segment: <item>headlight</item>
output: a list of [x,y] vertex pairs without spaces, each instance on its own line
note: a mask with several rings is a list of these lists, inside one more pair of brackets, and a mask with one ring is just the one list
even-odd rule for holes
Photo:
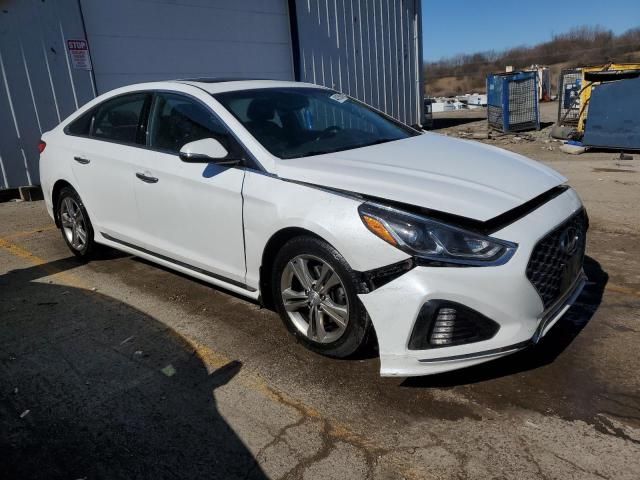
[[385,241],[413,256],[436,263],[475,266],[493,266],[505,264],[514,254],[517,244],[474,233],[427,218],[378,204],[365,203],[359,206],[359,214],[366,227],[373,233]]

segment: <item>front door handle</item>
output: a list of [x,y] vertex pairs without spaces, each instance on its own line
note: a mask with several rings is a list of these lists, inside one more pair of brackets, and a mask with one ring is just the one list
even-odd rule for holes
[[140,172],[136,173],[136,177],[141,180],[147,183],[156,183],[158,182],[158,178],[146,175],[147,174],[139,173]]
[[84,165],[90,163],[90,160],[86,158],[78,156],[74,156],[74,160],[79,163]]

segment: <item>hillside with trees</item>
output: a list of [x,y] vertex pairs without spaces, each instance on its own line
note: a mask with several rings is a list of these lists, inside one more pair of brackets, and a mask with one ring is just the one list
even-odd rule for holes
[[615,35],[612,31],[596,26],[582,26],[573,29],[566,33],[553,36],[551,40],[534,46],[518,46],[501,52],[491,51],[460,55],[425,64],[426,93],[431,96],[451,95],[465,93],[484,92],[486,75],[493,72],[504,72],[506,66],[511,65],[517,70],[535,64],[550,66],[551,70],[553,91],[555,91],[559,71],[563,68],[579,66],[603,64],[611,61],[620,62],[640,62],[640,27],[632,29],[620,35]]

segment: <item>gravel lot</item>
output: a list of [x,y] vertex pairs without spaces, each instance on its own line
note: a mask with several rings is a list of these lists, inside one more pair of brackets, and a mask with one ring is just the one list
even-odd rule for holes
[[[459,478],[636,479],[640,477],[640,249],[640,154],[630,161],[617,161],[612,152],[590,152],[580,156],[567,156],[547,137],[548,128],[533,135],[483,140],[542,161],[566,175],[585,201],[591,220],[586,269],[590,282],[578,303],[536,348],[465,371],[407,380],[379,378],[376,357],[345,361],[322,358],[294,343],[275,314],[231,294],[132,257],[111,251],[84,265],[71,256],[41,203],[0,203],[0,479],[240,478],[377,479]],[[443,133],[468,137],[486,130],[482,110],[438,115],[435,126]],[[554,119],[556,104],[543,105],[543,120]]]

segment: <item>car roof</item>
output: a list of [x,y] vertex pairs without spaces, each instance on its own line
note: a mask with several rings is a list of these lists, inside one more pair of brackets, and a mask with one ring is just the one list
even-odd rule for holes
[[308,83],[291,81],[275,80],[253,79],[229,78],[193,78],[189,79],[181,79],[171,81],[195,86],[212,94],[232,91],[271,88],[326,88],[319,85]]
[[189,86],[198,88],[205,92],[212,94],[235,91],[275,88],[305,88],[328,89],[323,86],[309,83],[277,80],[257,80],[224,78],[220,79],[210,78],[199,78],[195,79],[182,79],[158,81],[126,85],[107,92],[94,98],[60,123],[62,128],[85,112],[106,100],[113,97],[130,93],[159,90],[170,90],[174,89],[181,90],[179,87]]

